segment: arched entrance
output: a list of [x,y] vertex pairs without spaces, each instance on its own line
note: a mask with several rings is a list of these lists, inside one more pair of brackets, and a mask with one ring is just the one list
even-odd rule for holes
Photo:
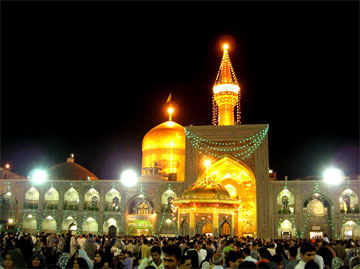
[[180,235],[183,236],[189,235],[189,224],[185,219],[181,222],[180,227]]
[[116,226],[112,225],[111,225],[108,230],[108,232],[109,236],[113,236],[112,237],[116,236],[117,229]]
[[220,226],[220,235],[222,236],[226,235],[230,235],[231,233],[231,227],[228,221],[226,219]]
[[202,234],[212,234],[213,232],[212,224],[209,222],[207,222],[203,225],[202,230]]
[[241,161],[231,156],[226,156],[210,165],[209,167],[201,172],[199,178],[209,177],[218,182],[226,188],[232,198],[241,200],[241,203],[239,207],[239,218],[235,218],[235,226],[238,228],[233,230],[238,231],[238,235],[242,236],[242,234],[256,234],[256,228],[257,219],[256,210],[256,182],[254,174],[248,166]]

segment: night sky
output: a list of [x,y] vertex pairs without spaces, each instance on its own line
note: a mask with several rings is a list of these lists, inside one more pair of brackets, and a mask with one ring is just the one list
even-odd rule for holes
[[243,124],[269,124],[269,152],[270,168],[277,172],[279,178],[295,178],[321,174],[326,166],[333,165],[344,170],[347,175],[360,173],[359,168],[359,2],[292,2],[108,2],[1,2],[1,165],[9,161],[14,171],[27,176],[32,168],[46,168],[65,161],[71,152],[75,154],[75,161],[103,179],[115,179],[125,168],[134,168],[140,175],[142,138],[151,128],[167,120],[164,106],[170,91],[179,109],[173,120],[183,125],[210,125],[212,116],[212,89],[222,56],[221,42],[233,37],[229,54],[242,91],[241,99]]

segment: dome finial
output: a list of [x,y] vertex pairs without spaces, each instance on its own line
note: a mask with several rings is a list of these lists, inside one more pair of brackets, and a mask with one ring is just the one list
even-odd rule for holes
[[226,42],[223,46],[224,51],[225,50],[228,50],[229,46]]
[[167,111],[168,111],[169,115],[169,121],[172,121],[172,115],[174,111],[173,107],[170,105]]

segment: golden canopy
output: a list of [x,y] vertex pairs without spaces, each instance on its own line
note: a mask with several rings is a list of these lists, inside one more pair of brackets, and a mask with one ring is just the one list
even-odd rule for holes
[[142,145],[142,175],[146,174],[144,168],[157,167],[161,169],[160,174],[170,180],[184,181],[185,169],[185,130],[183,126],[173,121],[168,121],[158,125],[149,131],[144,137]]
[[182,198],[186,198],[213,199],[231,199],[230,195],[226,188],[219,183],[214,180],[210,178],[203,178],[199,180],[198,180],[191,185],[190,187],[185,190],[182,196]]

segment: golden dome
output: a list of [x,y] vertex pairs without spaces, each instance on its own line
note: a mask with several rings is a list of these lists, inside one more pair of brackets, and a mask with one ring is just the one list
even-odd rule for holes
[[168,148],[185,149],[185,132],[184,127],[177,123],[173,121],[168,121],[158,125],[150,130],[144,137],[142,146],[142,150],[156,149],[161,148]]
[[168,121],[158,125],[149,131],[144,137],[142,145],[142,175],[146,174],[144,168],[153,167],[158,167],[160,170],[160,174],[170,180],[184,181],[185,169],[185,130],[183,126],[173,121]]
[[214,180],[210,178],[203,178],[199,180],[198,180],[191,185],[190,187],[185,190],[182,196],[183,199],[187,198],[214,199],[231,199],[230,195],[226,188],[219,183]]

